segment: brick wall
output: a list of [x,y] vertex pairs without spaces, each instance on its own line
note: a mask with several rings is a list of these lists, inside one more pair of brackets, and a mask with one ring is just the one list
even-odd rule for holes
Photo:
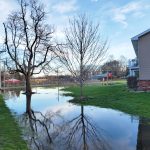
[[139,80],[138,83],[138,89],[141,90],[146,91],[150,91],[150,80]]

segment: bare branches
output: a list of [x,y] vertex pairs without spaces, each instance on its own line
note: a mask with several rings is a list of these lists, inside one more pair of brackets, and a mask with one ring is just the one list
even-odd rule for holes
[[[63,50],[63,54],[60,58],[61,61],[65,66],[72,74],[73,75],[77,77],[80,83],[80,87],[84,86],[83,85],[83,81],[85,80],[84,75],[85,71],[89,72],[94,69],[98,68],[103,60],[108,48],[107,45],[107,40],[105,41],[102,40],[101,35],[99,31],[99,24],[95,25],[92,21],[88,20],[87,16],[85,15],[81,15],[77,17],[75,17],[71,20],[69,20],[69,26],[70,27],[65,30],[66,40],[66,45],[65,45],[60,48],[59,48],[62,52]],[[81,94],[82,96],[82,92],[81,90]]]
[[46,14],[42,5],[38,5],[38,2],[34,0],[29,0],[29,4],[24,0],[20,0],[20,10],[17,12],[12,13],[12,15],[9,15],[8,21],[2,25],[4,25],[5,33],[5,48],[9,58],[13,61],[14,66],[13,67],[14,70],[18,71],[18,70],[22,73],[31,75],[30,73],[31,71],[33,75],[35,69],[44,64],[52,58],[50,58],[51,54],[48,58],[49,53],[52,49],[52,44],[51,40],[53,32],[54,32],[53,28],[44,23],[45,18]]
[[53,27],[50,26],[45,23],[46,13],[45,13],[43,5],[39,4],[38,1],[34,0],[20,0],[19,2],[20,6],[20,10],[12,13],[9,17],[8,16],[7,22],[3,23],[5,32],[5,44],[4,42],[6,52],[7,54],[7,60],[11,63],[7,63],[8,69],[12,71],[13,70],[20,73],[24,74],[25,78],[29,78],[35,73],[40,72],[43,70],[44,66],[48,65],[54,57],[51,53],[54,48],[52,44],[52,36],[54,31]]

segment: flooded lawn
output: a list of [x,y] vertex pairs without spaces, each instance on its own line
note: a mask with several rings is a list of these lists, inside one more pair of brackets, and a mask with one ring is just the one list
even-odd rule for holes
[[63,96],[64,91],[59,91],[58,95],[58,88],[36,88],[32,90],[38,93],[32,95],[31,105],[33,112],[32,111],[33,118],[29,119],[25,114],[26,101],[26,97],[23,93],[23,91],[9,91],[5,92],[6,105],[10,108],[18,121],[20,126],[22,127],[23,135],[24,139],[27,141],[28,145],[31,150],[83,150],[81,149],[88,150],[86,149],[93,150],[150,150],[150,120],[128,115],[128,114],[110,109],[87,106],[80,106],[74,105],[68,102],[72,97]]

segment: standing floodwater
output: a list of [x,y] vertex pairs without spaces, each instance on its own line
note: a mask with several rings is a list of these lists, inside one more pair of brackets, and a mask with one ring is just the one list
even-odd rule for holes
[[97,150],[141,150],[141,148],[150,149],[150,145],[147,139],[150,135],[150,128],[149,119],[145,119],[137,117],[131,116],[122,112],[113,110],[111,109],[95,107],[87,106],[78,106],[70,103],[67,101],[73,98],[63,95],[64,91],[60,91],[58,96],[58,88],[36,88],[32,90],[37,93],[32,95],[31,99],[32,117],[33,118],[29,118],[25,113],[26,109],[26,97],[23,93],[23,91],[9,91],[5,92],[5,97],[7,106],[11,109],[19,123],[22,128],[23,136],[31,150],[50,150],[48,149],[57,150]]

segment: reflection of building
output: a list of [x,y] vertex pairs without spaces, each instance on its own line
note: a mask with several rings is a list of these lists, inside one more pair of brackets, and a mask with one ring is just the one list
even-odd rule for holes
[[139,121],[138,133],[137,144],[137,149],[135,150],[150,150],[150,120],[146,119],[142,119],[142,117]]
[[150,90],[150,29],[148,30],[147,30],[140,34],[136,36],[131,39],[135,52],[136,55],[138,60],[139,66],[139,79],[138,83],[139,89],[144,90]]

